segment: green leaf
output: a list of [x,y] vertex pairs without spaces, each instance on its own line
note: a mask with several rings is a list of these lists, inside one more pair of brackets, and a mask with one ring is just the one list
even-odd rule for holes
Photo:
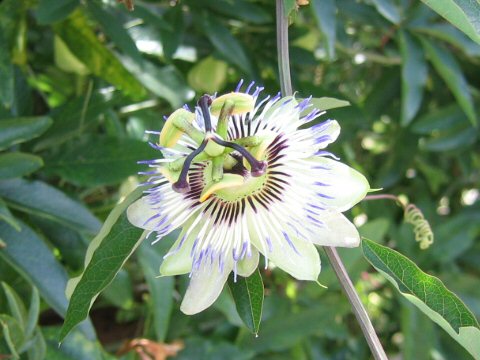
[[4,221],[18,231],[20,231],[20,227],[15,218],[11,213],[9,209],[3,199],[0,196],[0,220]]
[[25,334],[27,338],[30,338],[33,334],[38,322],[40,307],[40,299],[39,294],[37,288],[33,285],[30,303],[25,326]]
[[23,301],[19,298],[18,294],[7,284],[5,282],[1,282],[2,287],[6,296],[7,301],[11,316],[16,320],[20,327],[24,334],[26,329],[27,313]]
[[93,31],[84,15],[78,9],[69,18],[62,22],[55,25],[55,32],[64,42],[72,53],[83,63],[87,66],[92,73],[104,79],[134,99],[142,99],[146,94],[145,89],[132,74],[127,71],[121,63],[99,40]]
[[324,36],[326,41],[326,46],[328,57],[331,60],[335,58],[336,29],[336,13],[337,9],[335,0],[322,0],[320,1],[314,1],[311,5],[318,24],[320,29]]
[[[14,268],[26,279],[33,285],[37,287],[43,299],[59,314],[63,316],[66,312],[68,303],[65,294],[65,290],[67,282],[67,273],[43,241],[31,228],[19,220],[17,220],[21,227],[21,231],[17,231],[4,223],[0,223],[0,237],[5,241],[6,246],[0,250],[0,258],[4,260]],[[90,338],[94,338],[94,332],[91,324],[86,323],[83,328]]]
[[229,0],[218,0],[214,2],[208,0],[196,1],[196,2],[208,7],[213,11],[250,23],[257,24],[266,24],[272,22],[272,17],[270,13],[266,11],[261,7],[255,4],[245,0],[237,0],[233,1]]
[[251,332],[258,335],[262,315],[264,292],[263,282],[260,273],[257,268],[252,275],[246,278],[239,276],[235,279],[233,273],[228,280],[228,284],[232,294],[238,314],[244,323]]
[[23,211],[45,217],[65,224],[80,231],[86,231],[93,234],[99,230],[101,224],[90,212],[84,205],[66,196],[64,193],[49,185],[40,181],[29,181],[21,179],[0,181],[0,194],[9,205]]
[[388,20],[394,24],[399,24],[401,20],[401,15],[399,9],[395,5],[393,1],[391,0],[373,0],[373,3],[379,13],[383,16]]
[[4,347],[2,343],[5,341],[7,349],[12,356],[16,359],[20,359],[17,351],[19,347],[23,344],[24,340],[24,335],[22,330],[16,319],[8,315],[0,314],[0,335],[2,335],[0,338],[0,349],[3,352]]
[[468,117],[471,123],[476,126],[477,122],[476,115],[471,95],[468,89],[468,84],[459,65],[453,56],[443,48],[428,40],[422,39],[422,43],[425,50],[435,69],[443,79]]
[[[3,33],[4,32],[0,32],[0,105],[1,105],[8,109],[12,106],[14,99],[14,68],[11,62],[10,50],[7,46],[7,42]],[[0,135],[1,137],[1,130]]]
[[125,211],[128,206],[140,196],[142,188],[132,193],[110,213],[100,231],[90,245],[85,258],[85,269],[79,277],[70,280],[67,291],[67,296],[71,296],[65,320],[60,333],[60,341],[79,323],[87,317],[91,306],[99,294],[112,280],[136,248],[144,238],[143,230],[135,227],[129,223]]
[[243,47],[240,43],[231,33],[229,29],[222,25],[221,21],[219,19],[215,19],[210,16],[202,16],[201,21],[206,35],[217,51],[226,59],[237,66],[247,74],[253,77],[253,67]]
[[399,36],[400,44],[400,49],[402,57],[402,95],[401,124],[404,126],[408,125],[416,115],[421,105],[428,73],[427,65],[424,57],[422,48],[416,39],[412,37],[407,31],[401,31]]
[[402,353],[403,359],[428,360],[432,358],[430,353],[434,348],[437,336],[434,330],[434,325],[429,318],[420,313],[418,309],[406,301],[401,301],[403,302],[401,310],[401,326],[404,339],[402,343]]
[[52,125],[52,120],[47,117],[24,117],[20,118],[16,118],[0,120],[0,149],[6,148],[15,144],[21,143],[41,135],[46,129]]
[[480,3],[476,0],[421,0],[423,2],[471,38],[471,39],[480,44],[480,23],[479,19],[480,7]]
[[457,296],[447,289],[440,280],[421,271],[416,264],[398,252],[363,238],[362,249],[367,260],[400,291],[402,295],[415,305],[442,328],[476,358],[480,358],[480,327],[474,315]]
[[284,16],[287,18],[289,17],[292,12],[297,10],[297,4],[296,0],[284,0],[283,3]]
[[128,176],[136,174],[142,167],[136,163],[141,160],[147,160],[160,157],[160,153],[149,146],[144,142],[134,139],[99,136],[85,136],[79,140],[70,142],[59,148],[57,152],[51,156],[45,158],[45,171],[49,174],[55,174],[72,183],[81,186],[95,186],[119,183],[127,178]]
[[327,97],[322,97],[318,98],[312,98],[311,101],[313,107],[323,111],[327,110],[349,106],[350,106],[350,102],[348,101],[335,98]]
[[38,4],[37,8],[35,12],[36,18],[39,24],[44,25],[53,23],[64,19],[80,4],[80,0],[40,0]]
[[0,154],[0,180],[10,179],[23,176],[31,173],[37,170],[43,166],[43,161],[40,157],[30,154],[19,152],[10,152],[8,153]]
[[[170,276],[159,277],[159,265],[163,262],[163,257],[159,250],[165,243],[163,238],[161,243],[153,246],[148,241],[144,241],[139,247],[138,252],[138,259],[143,271],[150,295],[152,299],[153,325],[158,341],[164,341],[167,336],[169,328],[170,320],[173,308],[174,292],[175,278]],[[168,249],[164,246],[163,253],[164,255]]]

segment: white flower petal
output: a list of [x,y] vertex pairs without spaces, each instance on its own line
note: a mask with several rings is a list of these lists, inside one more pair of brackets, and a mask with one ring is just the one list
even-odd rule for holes
[[326,228],[315,228],[315,235],[312,236],[312,240],[315,244],[324,246],[347,247],[357,247],[360,243],[360,236],[355,226],[341,213],[329,212],[322,213],[318,219],[325,223]]
[[158,211],[152,209],[152,206],[146,202],[146,197],[142,197],[129,206],[127,210],[127,218],[134,226],[148,230],[155,230],[155,222],[148,222],[149,219],[156,215],[157,215]]
[[233,261],[227,258],[222,271],[220,271],[218,264],[218,260],[211,264],[207,261],[202,262],[199,268],[194,270],[188,287],[179,310],[188,315],[192,315],[201,312],[210,306],[218,298],[229,275],[233,268]]
[[[313,244],[306,240],[298,238],[290,232],[286,231],[290,241],[293,246],[289,245],[282,231],[278,230],[270,224],[268,224],[265,215],[260,218],[253,216],[249,218],[250,239],[253,245],[278,267],[287,272],[292,276],[299,280],[309,280],[316,281],[321,269],[320,262],[320,258],[317,250]],[[271,225],[261,233],[270,238],[268,240],[261,235],[256,229],[260,227],[265,227],[265,225]],[[271,241],[271,246],[265,245],[267,241]]]
[[252,247],[251,255],[250,257],[246,256],[244,259],[240,260],[237,264],[237,274],[244,277],[248,277],[257,269],[259,261],[259,253],[257,249],[253,248]]
[[340,212],[348,210],[364,198],[370,188],[368,181],[362,174],[350,167],[340,162],[323,157],[312,158],[316,165],[328,167],[330,170],[323,170],[316,180],[329,185],[324,187],[319,191],[326,196],[320,199],[322,203]]

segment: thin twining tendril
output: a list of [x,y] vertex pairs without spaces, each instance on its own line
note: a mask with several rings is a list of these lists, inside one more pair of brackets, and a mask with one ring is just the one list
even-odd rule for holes
[[424,216],[422,212],[416,205],[402,202],[397,196],[389,194],[381,194],[377,195],[370,195],[366,196],[364,200],[371,200],[388,199],[393,200],[404,209],[404,221],[412,225],[416,241],[418,242],[421,249],[424,250],[428,248],[433,244],[434,240],[434,235],[430,225],[428,221]]

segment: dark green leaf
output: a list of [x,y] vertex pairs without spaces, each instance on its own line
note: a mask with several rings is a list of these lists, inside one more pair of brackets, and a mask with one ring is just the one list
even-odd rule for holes
[[208,0],[196,1],[208,7],[213,11],[254,24],[264,24],[272,22],[272,17],[270,13],[266,11],[261,7],[251,2],[244,0],[221,0],[213,2]]
[[23,176],[31,173],[37,170],[43,166],[43,161],[40,157],[33,155],[25,153],[19,152],[10,152],[8,153],[0,154],[0,180],[10,179]]
[[4,106],[7,109],[11,107],[14,100],[14,68],[11,62],[10,51],[7,47],[7,42],[4,34],[0,31],[0,105]]
[[88,136],[80,139],[79,141],[71,142],[60,148],[57,154],[45,158],[45,172],[57,175],[74,184],[84,186],[94,186],[119,183],[129,176],[137,173],[142,168],[136,161],[153,159],[160,156],[159,152],[153,149],[144,142],[137,140],[125,138],[119,138],[99,136]]
[[40,181],[28,181],[20,179],[0,181],[0,195],[11,205],[23,211],[36,214],[65,224],[81,231],[86,231],[90,233],[96,233],[99,229],[101,224],[89,211],[85,206],[68,197],[62,192]]
[[399,10],[395,4],[392,0],[373,0],[373,3],[380,14],[382,14],[386,19],[395,24],[396,24],[400,23],[401,19],[401,15]]
[[233,273],[228,281],[229,287],[235,302],[236,308],[240,317],[249,330],[254,334],[258,334],[262,315],[264,292],[263,282],[260,273],[257,268],[252,275],[246,278],[239,276],[235,279]]
[[404,126],[408,125],[417,113],[422,103],[424,88],[427,78],[427,65],[424,57],[422,48],[416,39],[411,36],[408,32],[400,31],[400,49],[402,56],[402,97],[401,124]]
[[222,23],[218,19],[214,19],[208,16],[203,16],[202,19],[203,28],[206,35],[217,51],[226,59],[230,62],[236,65],[247,74],[251,76],[253,75],[253,70],[252,65],[243,47],[240,43]]
[[471,39],[480,44],[480,23],[478,15],[480,11],[480,3],[476,0],[471,1],[469,0],[421,0],[426,4],[471,38]]
[[80,0],[40,0],[35,13],[37,20],[40,24],[50,24],[64,19],[80,4]]
[[20,231],[20,227],[15,218],[11,213],[9,209],[3,199],[0,196],[0,220],[4,221],[14,228],[18,231]]
[[152,245],[148,241],[144,241],[139,247],[138,252],[138,258],[144,274],[149,290],[150,295],[152,298],[153,326],[158,340],[163,342],[166,338],[168,333],[171,315],[173,310],[174,290],[175,281],[173,277],[169,276],[163,277],[159,277],[159,266],[163,260],[163,257],[157,249],[162,245],[165,239],[162,239],[162,244]]
[[27,313],[23,301],[19,297],[17,293],[9,285],[2,281],[1,284],[7,300],[8,307],[12,316],[17,322],[23,333],[25,333],[26,327],[27,317]]
[[330,60],[335,58],[336,29],[336,9],[337,11],[335,0],[323,0],[321,1],[315,1],[310,5],[313,9],[320,29],[324,35],[326,41],[326,45],[327,53]]
[[32,290],[30,305],[28,311],[25,327],[25,333],[27,338],[30,338],[32,336],[37,325],[40,309],[40,301],[39,294],[37,288],[33,285]]
[[[5,241],[6,246],[0,249],[0,257],[7,262],[13,267],[26,279],[33,285],[37,287],[43,299],[59,314],[63,316],[66,312],[68,303],[65,294],[65,290],[67,282],[67,273],[61,265],[55,258],[51,251],[33,230],[19,220],[17,220],[21,227],[21,231],[17,231],[6,224],[0,223],[0,237]],[[84,328],[89,337],[94,337],[94,332],[89,323],[86,323]]]
[[40,135],[52,125],[52,120],[47,117],[24,117],[22,118],[16,118],[0,120],[0,149],[8,147],[15,144],[24,142]]
[[[0,333],[3,337],[0,337],[0,351],[4,351],[9,353],[16,359],[20,359],[18,352],[18,348],[23,344],[24,340],[24,335],[22,330],[16,319],[8,315],[4,314],[0,314]],[[5,345],[3,344],[5,341]]]
[[404,337],[404,341],[402,343],[402,354],[404,359],[427,360],[431,359],[430,353],[434,347],[436,340],[436,334],[434,330],[434,325],[429,318],[420,313],[418,309],[417,309],[406,301],[402,304],[401,321],[402,333]]
[[77,10],[69,18],[62,22],[55,25],[56,32],[76,57],[87,66],[92,73],[103,78],[132,98],[139,99],[145,96],[145,90],[135,77],[126,70],[121,63],[99,40],[88,23],[87,19],[81,12]]
[[457,296],[447,289],[440,280],[421,271],[416,264],[396,251],[363,238],[362,249],[367,260],[400,291],[402,295],[415,305],[440,326],[453,338],[457,341],[475,357],[480,356],[480,327],[474,315]]
[[117,273],[136,248],[144,238],[142,235],[143,230],[136,228],[128,222],[125,211],[129,204],[139,197],[142,189],[138,189],[130,195],[110,213],[98,235],[91,243],[87,252],[85,261],[86,265],[85,269],[79,277],[72,279],[69,283],[67,293],[71,295],[66,317],[60,333],[60,342],[78,324],[87,317],[91,306],[98,295],[113,279]]
[[436,70],[446,83],[473,125],[477,124],[476,115],[471,95],[468,89],[468,84],[459,65],[453,56],[443,48],[433,43],[433,42],[422,39],[423,46],[428,56]]

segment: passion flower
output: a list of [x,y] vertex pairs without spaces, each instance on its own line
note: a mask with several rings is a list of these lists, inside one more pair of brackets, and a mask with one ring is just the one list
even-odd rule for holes
[[152,186],[145,191],[145,195],[130,206],[127,213],[131,224],[157,233],[155,242],[176,229],[181,229],[177,240],[165,257],[160,269],[161,275],[190,274],[190,283],[180,308],[185,314],[194,314],[210,306],[218,297],[230,273],[247,277],[258,267],[260,252],[265,258],[265,267],[270,261],[297,279],[316,281],[320,271],[320,258],[315,245],[354,247],[359,245],[360,238],[356,228],[342,213],[364,198],[370,186],[363,175],[339,161],[334,155],[324,149],[338,137],[340,130],[339,124],[332,119],[322,122],[314,121],[324,113],[311,107],[310,98],[299,101],[292,97],[282,98],[278,95],[257,100],[263,88],[257,87],[253,90],[253,83],[242,93],[240,83],[235,92],[218,97],[205,95],[200,98],[194,112],[185,107],[176,111],[167,119],[161,132],[149,132],[159,135],[159,142],[151,145],[162,153],[162,159],[143,161],[153,169],[142,174],[151,175],[146,184]]

